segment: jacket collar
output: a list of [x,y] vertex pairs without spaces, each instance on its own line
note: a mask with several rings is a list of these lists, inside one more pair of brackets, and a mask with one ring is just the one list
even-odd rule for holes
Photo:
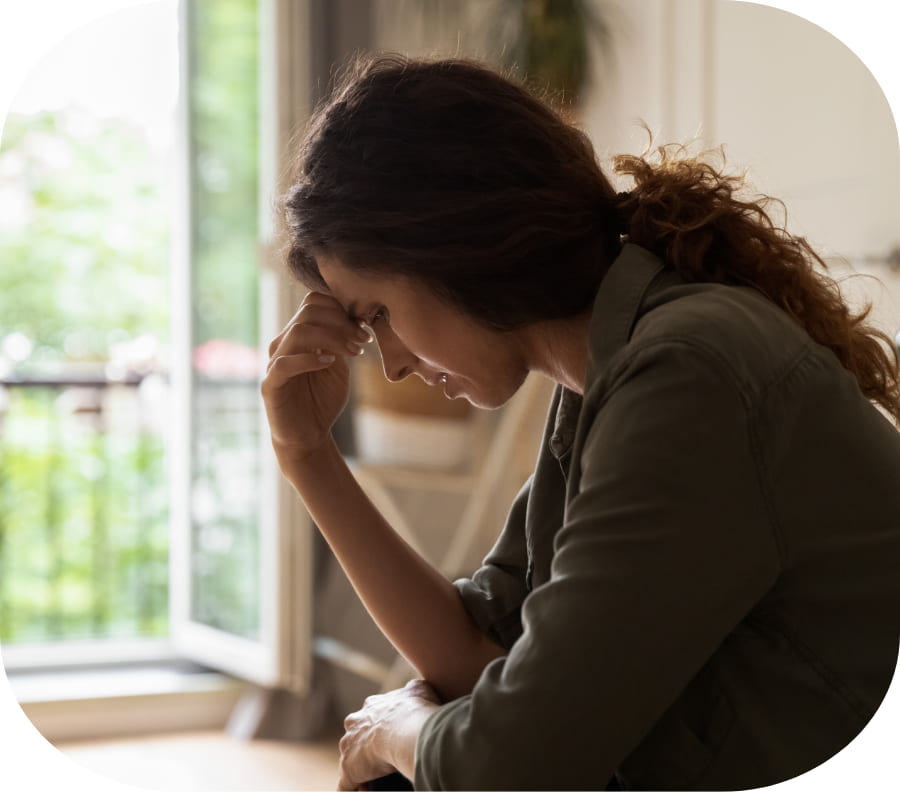
[[[663,262],[648,250],[632,243],[626,243],[601,282],[593,306],[589,332],[589,354],[585,382],[585,395],[607,366],[614,356],[629,340],[640,310],[651,284],[664,269]],[[582,404],[582,396],[561,386],[554,421],[554,429],[549,441],[550,450],[562,463],[571,449]]]
[[626,243],[601,282],[594,303],[590,326],[589,355],[585,383],[585,392],[604,370],[618,350],[628,342],[649,287],[664,268],[663,261],[646,249],[633,243]]

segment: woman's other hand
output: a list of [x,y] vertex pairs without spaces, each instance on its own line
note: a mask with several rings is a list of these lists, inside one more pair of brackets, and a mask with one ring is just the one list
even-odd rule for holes
[[371,339],[368,333],[351,319],[337,300],[323,293],[310,292],[303,300],[297,312],[270,345],[268,367],[261,388],[274,449],[282,468],[294,461],[301,461],[322,446],[330,436],[331,428],[347,402],[349,394],[349,369],[346,358],[361,354],[364,344]]
[[348,716],[344,721],[345,733],[340,742],[340,790],[353,790],[364,788],[367,782],[398,771],[411,780],[414,775],[415,749],[418,736],[427,719],[440,705],[440,700],[430,685],[422,680],[411,680],[404,688],[367,698],[362,709]]

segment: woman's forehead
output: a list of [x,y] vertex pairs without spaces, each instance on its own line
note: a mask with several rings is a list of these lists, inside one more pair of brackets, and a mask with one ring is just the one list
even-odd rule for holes
[[343,263],[339,257],[331,255],[317,257],[320,276],[332,295],[341,302],[343,297],[348,305],[352,298],[361,301],[378,299],[380,294],[388,293],[394,295],[413,295],[432,291],[425,283],[410,277],[394,273],[385,273],[372,269],[349,266]]

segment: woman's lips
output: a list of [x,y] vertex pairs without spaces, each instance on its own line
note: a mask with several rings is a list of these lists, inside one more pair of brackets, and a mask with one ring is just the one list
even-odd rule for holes
[[422,378],[430,387],[442,386],[443,391],[446,398],[451,399],[457,398],[461,395],[460,391],[451,392],[447,385],[453,386],[450,382],[450,375],[444,371],[434,376]]
[[427,385],[433,387],[439,385],[446,385],[448,375],[443,373],[434,377],[428,378],[424,378]]

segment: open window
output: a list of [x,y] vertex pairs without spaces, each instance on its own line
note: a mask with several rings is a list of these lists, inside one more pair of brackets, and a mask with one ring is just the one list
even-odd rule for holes
[[[0,261],[0,624],[4,666],[12,670],[184,657],[260,684],[305,689],[309,665],[309,525],[305,513],[282,481],[272,455],[258,390],[268,341],[276,333],[293,299],[269,259],[273,233],[271,215],[288,123],[306,111],[303,92],[280,93],[276,58],[304,63],[304,50],[286,55],[275,39],[295,31],[294,46],[303,41],[305,5],[278,0],[157,0],[90,17],[47,53],[10,108],[0,152],[4,214]],[[286,95],[292,106],[288,114],[278,105]],[[302,65],[288,72],[302,83]]]

